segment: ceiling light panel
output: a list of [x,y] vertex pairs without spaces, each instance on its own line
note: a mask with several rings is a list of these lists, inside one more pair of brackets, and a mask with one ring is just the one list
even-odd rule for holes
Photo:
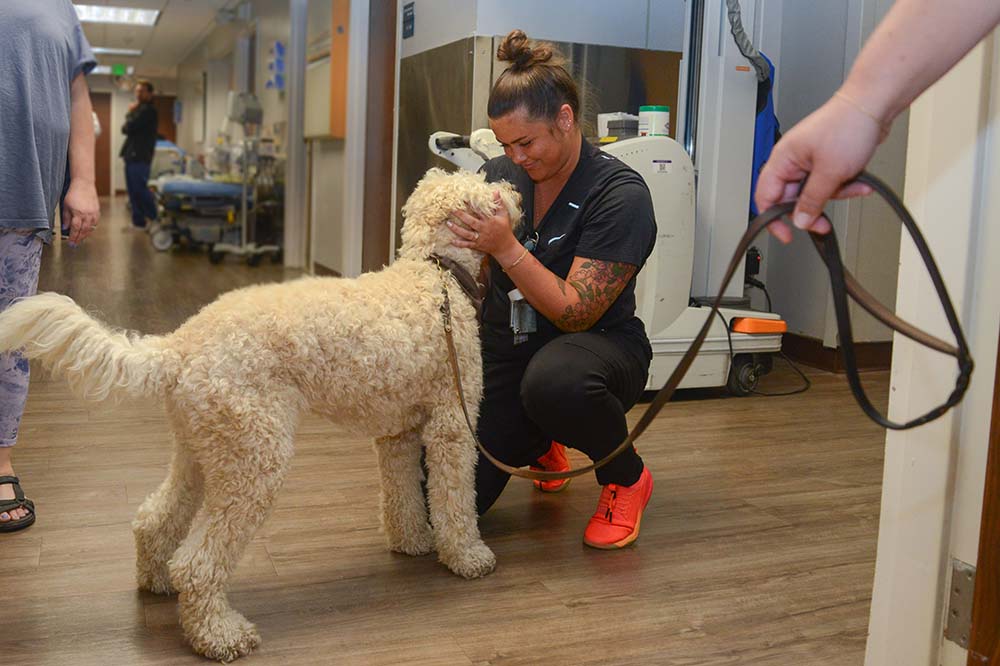
[[114,55],[128,57],[141,57],[143,52],[142,50],[138,49],[120,48],[99,47],[93,47],[92,50],[96,55]]
[[161,11],[153,9],[143,9],[98,5],[92,5],[76,4],[75,8],[81,22],[105,23],[147,26],[154,26]]

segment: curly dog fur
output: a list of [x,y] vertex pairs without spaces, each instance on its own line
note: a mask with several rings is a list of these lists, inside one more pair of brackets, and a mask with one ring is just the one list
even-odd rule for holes
[[[176,444],[167,479],[144,501],[133,523],[139,587],[159,594],[178,592],[181,626],[196,652],[226,662],[250,653],[261,641],[253,624],[231,607],[225,594],[226,582],[273,503],[293,454],[293,437],[301,415],[310,409],[358,432],[374,437],[381,482],[381,521],[389,549],[416,556],[437,550],[440,561],[461,577],[475,578],[492,572],[496,557],[480,538],[475,505],[474,474],[476,455],[454,391],[441,314],[443,280],[447,285],[461,372],[473,419],[477,417],[482,388],[480,346],[474,308],[454,281],[426,258],[433,252],[448,257],[476,275],[482,255],[450,245],[454,237],[444,224],[451,211],[465,207],[484,212],[496,210],[496,189],[514,224],[520,220],[519,196],[507,183],[487,184],[480,175],[430,170],[405,204],[400,256],[390,267],[352,279],[306,278],[287,283],[256,286],[224,294],[167,336],[142,336],[111,331],[79,308],[70,298],[48,293],[21,300],[0,315],[0,350],[21,348],[64,377],[85,398],[162,396]],[[422,487],[421,447],[425,452],[430,520]]]

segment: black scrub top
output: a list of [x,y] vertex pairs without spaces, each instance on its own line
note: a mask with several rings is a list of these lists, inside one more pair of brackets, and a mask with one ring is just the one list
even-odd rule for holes
[[[602,261],[626,263],[642,268],[655,243],[656,227],[650,193],[642,177],[624,163],[583,140],[579,161],[564,187],[536,228],[532,230],[534,185],[526,171],[504,156],[489,160],[482,168],[488,182],[505,180],[513,184],[522,196],[523,221],[516,233],[523,244],[537,236],[536,246],[531,252],[546,268],[565,280],[576,256]],[[529,334],[527,342],[514,345],[514,335],[510,327],[510,302],[507,294],[516,287],[496,261],[491,258],[491,283],[484,303],[483,320],[483,351],[492,356],[529,355],[563,332],[540,313],[536,314],[538,332]],[[649,355],[649,345],[642,322],[635,315],[635,275],[591,330],[620,332],[635,339]]]

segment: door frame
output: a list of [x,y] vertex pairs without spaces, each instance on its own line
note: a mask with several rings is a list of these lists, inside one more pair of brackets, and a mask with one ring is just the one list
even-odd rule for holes
[[93,109],[98,118],[100,124],[101,132],[95,141],[95,169],[96,183],[99,196],[111,196],[112,192],[112,169],[116,161],[111,154],[112,118],[112,94],[108,92],[91,91],[90,95]]
[[973,602],[972,621],[967,662],[967,666],[1000,665],[1000,345],[998,345],[997,367],[995,372],[991,422],[978,555],[976,567],[976,578]]

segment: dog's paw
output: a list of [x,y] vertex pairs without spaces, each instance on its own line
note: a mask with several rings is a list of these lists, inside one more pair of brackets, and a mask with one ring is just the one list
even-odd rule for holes
[[219,617],[210,617],[188,630],[192,646],[197,652],[208,658],[227,663],[249,654],[260,645],[261,639],[254,625],[237,612],[231,611]]
[[170,580],[169,572],[164,568],[161,572],[153,573],[141,570],[137,572],[137,582],[139,589],[162,595],[172,595],[177,592]]
[[478,578],[489,574],[496,568],[496,555],[483,542],[479,541],[467,549],[448,556],[442,555],[441,561],[456,574],[468,579]]
[[425,530],[420,530],[413,534],[387,536],[387,543],[389,550],[413,556],[418,556],[425,555],[433,551],[435,547],[434,536],[431,529],[428,525]]

